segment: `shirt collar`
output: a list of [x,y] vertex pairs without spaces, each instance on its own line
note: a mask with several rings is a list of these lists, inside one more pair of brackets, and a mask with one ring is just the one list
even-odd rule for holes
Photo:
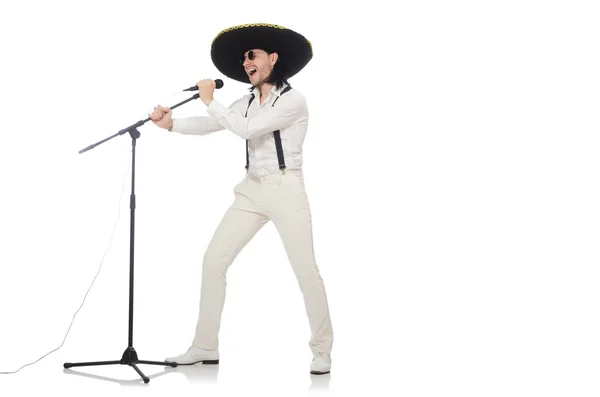
[[[269,94],[270,96],[272,92],[273,93],[279,97],[281,96],[281,92],[286,88],[288,84],[283,83],[282,87],[278,89],[276,86],[273,86]],[[260,92],[258,87],[257,87],[251,92],[256,96],[254,97],[259,98],[260,96]]]

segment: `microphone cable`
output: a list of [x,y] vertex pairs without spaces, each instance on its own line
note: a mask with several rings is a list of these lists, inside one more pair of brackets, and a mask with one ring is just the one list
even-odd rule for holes
[[[81,309],[94,283],[102,268],[104,260],[112,244],[113,238],[121,215],[121,211],[122,201],[125,190],[126,184],[130,170],[129,164],[125,175],[123,183],[123,187],[119,204],[117,219],[111,236],[109,245],[106,250],[103,256],[101,261],[100,266],[95,276],[92,281],[92,283],[88,289],[80,306],[77,310],[73,316],[71,323],[68,328],[67,332],[60,346],[49,352],[44,355],[38,359],[30,363],[26,364],[22,366],[16,371],[4,372],[0,372],[0,375],[13,374],[18,372],[25,367],[36,363],[44,358],[50,354],[60,349],[64,344],[72,326],[75,318],[78,313]],[[129,163],[131,160],[132,152],[129,157]]]
[[[120,219],[121,213],[122,200],[124,195],[126,185],[130,171],[132,152],[129,153],[128,164],[127,171],[124,178],[122,191],[119,203],[118,213],[109,244],[103,256],[98,270],[92,281],[90,286],[84,296],[82,303],[73,316],[71,323],[69,326],[61,344],[56,348],[47,353],[38,359],[30,363],[24,365],[15,371],[0,372],[0,375],[5,375],[14,374],[18,372],[22,369],[27,366],[33,365],[52,353],[60,349],[64,344],[74,322],[76,316],[84,305],[85,301],[101,270],[106,256],[112,244],[116,229]],[[171,95],[171,98],[186,91],[185,90],[181,90]],[[144,116],[145,117],[155,109],[153,108]]]

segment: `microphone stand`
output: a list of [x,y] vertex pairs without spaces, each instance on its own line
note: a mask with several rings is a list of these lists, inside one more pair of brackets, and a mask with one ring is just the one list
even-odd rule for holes
[[[155,361],[139,360],[137,353],[133,345],[133,299],[134,277],[134,240],[136,199],[135,192],[135,157],[136,141],[141,135],[137,128],[146,123],[151,118],[146,118],[145,120],[141,120],[121,130],[117,133],[84,149],[79,152],[80,154],[92,149],[101,144],[117,136],[129,133],[132,139],[132,175],[130,205],[130,251],[129,313],[128,346],[124,352],[120,360],[72,363],[68,362],[64,363],[64,368],[68,368],[82,366],[109,365],[119,364],[131,366],[142,378],[145,384],[151,380],[138,368],[137,364],[147,364],[177,367],[177,362],[161,362]],[[173,109],[199,97],[198,93],[191,97],[171,107]]]

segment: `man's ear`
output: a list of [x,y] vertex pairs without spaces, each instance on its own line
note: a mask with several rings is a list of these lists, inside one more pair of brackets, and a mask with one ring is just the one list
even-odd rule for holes
[[271,57],[270,61],[271,65],[273,65],[277,62],[278,58],[278,53],[274,52],[275,53],[270,54],[270,59]]

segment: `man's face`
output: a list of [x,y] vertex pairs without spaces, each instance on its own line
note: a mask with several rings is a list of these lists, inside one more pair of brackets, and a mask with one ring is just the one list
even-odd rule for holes
[[257,86],[266,80],[269,76],[277,59],[277,53],[267,54],[264,50],[258,49],[252,49],[243,54],[242,63],[252,85]]

